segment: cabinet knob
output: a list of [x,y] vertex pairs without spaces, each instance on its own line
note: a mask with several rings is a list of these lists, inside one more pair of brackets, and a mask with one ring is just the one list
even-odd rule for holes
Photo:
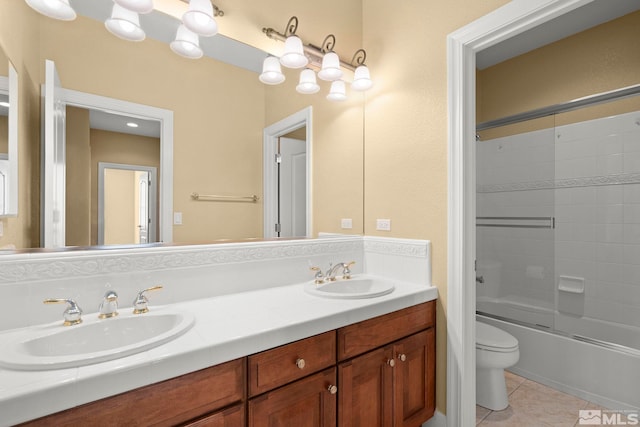
[[302,358],[298,358],[295,363],[296,365],[299,369],[303,369],[305,367],[306,363],[304,359]]
[[394,359],[389,359],[388,361],[387,359],[387,364],[391,367],[395,367],[396,362],[395,361]]
[[402,361],[403,362],[405,362],[407,358],[406,356],[406,354],[402,354],[402,353],[398,355],[398,359]]
[[329,385],[327,389],[332,395],[336,394],[338,390],[337,386],[333,385]]

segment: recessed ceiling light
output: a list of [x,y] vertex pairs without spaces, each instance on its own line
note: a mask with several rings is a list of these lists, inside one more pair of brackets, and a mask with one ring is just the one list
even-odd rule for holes
[[9,102],[1,101],[0,104],[0,106],[4,107],[8,107],[7,108],[10,106]]
[[132,128],[136,128],[140,126],[136,123],[132,122],[129,122],[125,124],[127,125],[127,126]]

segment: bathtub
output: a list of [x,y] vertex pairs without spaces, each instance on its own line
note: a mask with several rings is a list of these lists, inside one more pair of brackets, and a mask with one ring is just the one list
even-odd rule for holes
[[[613,410],[640,410],[640,351],[616,345],[604,345],[581,338],[553,332],[542,327],[531,327],[479,314],[476,319],[495,326],[508,332],[518,339],[520,352],[519,362],[509,370],[519,375]],[[606,334],[607,327],[611,333],[611,325],[605,325],[605,321],[598,324],[592,323],[597,332]],[[522,309],[517,307],[508,307],[508,303],[503,301],[494,303],[505,312]],[[484,308],[491,304],[491,301],[484,301]],[[590,325],[580,326],[588,331]],[[534,311],[534,317],[540,314]],[[542,313],[544,319],[548,313]],[[638,341],[638,334],[633,339]]]

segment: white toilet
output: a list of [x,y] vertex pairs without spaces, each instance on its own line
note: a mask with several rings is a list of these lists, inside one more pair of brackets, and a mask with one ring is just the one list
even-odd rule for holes
[[504,369],[514,365],[519,359],[519,351],[517,339],[505,331],[488,324],[476,321],[476,404],[492,410],[502,410],[508,407],[508,399],[504,374]]

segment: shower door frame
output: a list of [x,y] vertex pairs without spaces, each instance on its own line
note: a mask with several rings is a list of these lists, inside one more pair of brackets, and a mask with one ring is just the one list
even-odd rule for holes
[[467,285],[475,282],[475,268],[476,250],[475,246],[476,188],[476,151],[474,142],[476,131],[475,108],[475,54],[480,51],[592,2],[594,0],[515,0],[447,36],[448,96],[448,256],[447,313],[447,426],[475,426],[475,287]]

